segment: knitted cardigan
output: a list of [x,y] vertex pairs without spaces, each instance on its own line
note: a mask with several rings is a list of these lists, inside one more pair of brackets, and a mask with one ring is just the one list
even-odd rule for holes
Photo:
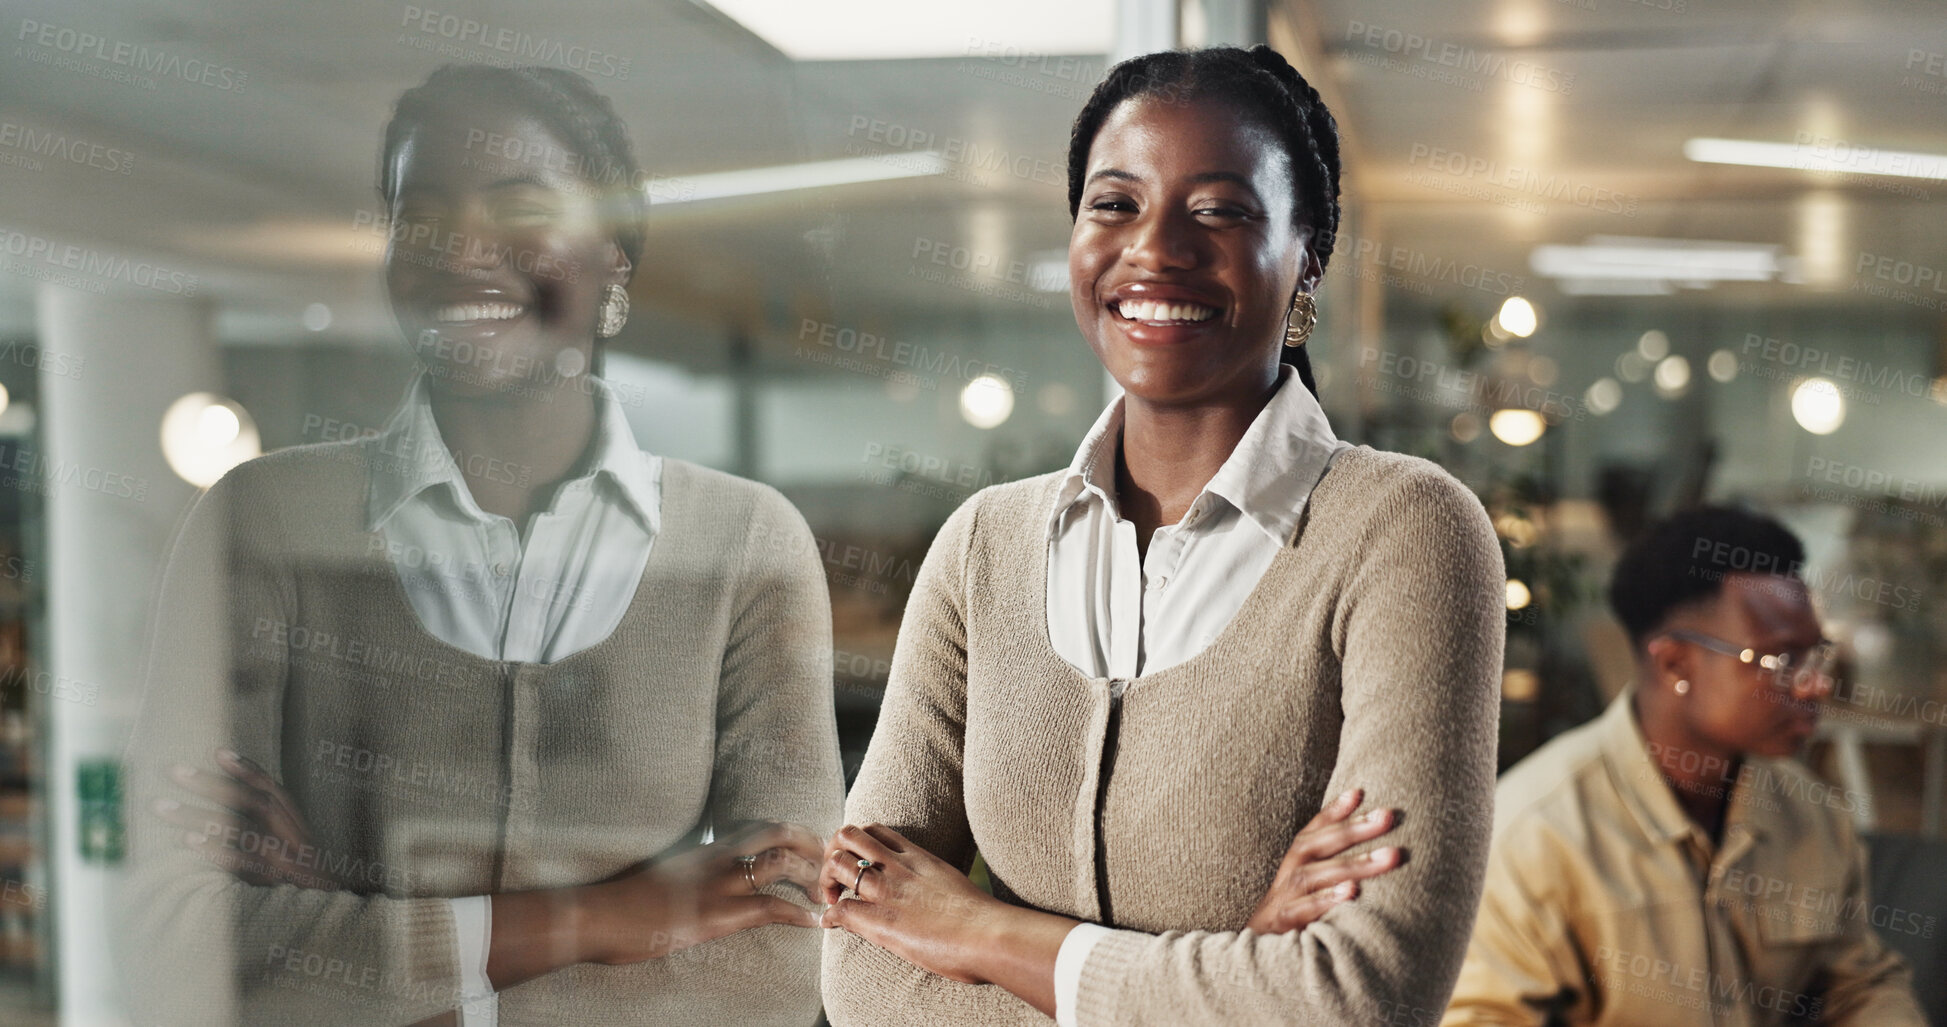
[[[846,810],[847,823],[884,822],[962,869],[980,852],[1002,900],[1119,928],[1096,944],[1084,966],[1076,1012],[1080,1025],[1436,1023],[1457,977],[1480,895],[1490,828],[1504,634],[1504,572],[1495,535],[1478,500],[1444,471],[1423,460],[1361,448],[1344,451],[1316,486],[1300,524],[1228,627],[1201,653],[1182,664],[1122,682],[1084,676],[1054,653],[1045,624],[1047,525],[1060,474],[985,489],[962,506],[939,533],[920,571],[900,632],[883,710]],[[1355,785],[1366,789],[1366,805],[1402,808],[1399,826],[1377,843],[1403,845],[1409,859],[1302,932],[1268,936],[1243,929],[1295,834],[1330,798]],[[960,984],[923,971],[845,931],[826,933],[823,995],[833,1025],[997,1024],[1050,1022],[1003,988]]]
[[[212,489],[191,513],[165,582],[154,672],[129,756],[132,861],[127,954],[138,1018],[153,1023],[403,1024],[455,1007],[459,980],[448,897],[587,884],[605,879],[716,826],[748,819],[786,819],[826,834],[836,826],[842,790],[833,708],[827,590],[808,528],[786,500],[770,488],[672,459],[664,461],[663,526],[626,614],[608,639],[549,665],[486,660],[441,642],[420,628],[380,539],[364,527],[370,442],[298,447],[243,464]],[[637,966],[574,965],[500,992],[501,1024],[810,1024],[817,1016],[817,931],[776,925],[745,931]],[[351,878],[358,892],[251,886],[193,855],[148,809],[154,798],[187,798],[165,775],[175,761],[207,769],[221,744],[272,770],[303,812],[317,848],[306,864]]]

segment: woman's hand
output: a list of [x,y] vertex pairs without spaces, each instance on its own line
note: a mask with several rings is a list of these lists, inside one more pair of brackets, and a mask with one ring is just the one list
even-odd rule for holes
[[1386,833],[1393,827],[1396,811],[1378,807],[1355,819],[1349,819],[1362,800],[1363,790],[1354,788],[1327,805],[1298,833],[1283,859],[1272,884],[1245,927],[1261,933],[1283,933],[1304,929],[1336,904],[1353,899],[1358,893],[1358,882],[1387,872],[1402,863],[1403,851],[1390,845],[1357,856],[1341,855],[1351,847]]
[[185,830],[184,843],[207,860],[249,884],[263,886],[286,884],[318,890],[359,890],[327,870],[323,851],[312,842],[309,828],[290,796],[270,774],[249,760],[225,749],[214,754],[222,773],[209,773],[178,764],[171,773],[184,790],[213,804],[216,808],[158,799],[154,811],[165,820]]
[[[963,984],[993,983],[1000,949],[1023,950],[1049,942],[1049,956],[1075,921],[1009,906],[977,888],[966,875],[888,826],[846,826],[834,835],[821,868],[817,895],[828,904],[821,925],[846,929],[923,969]],[[860,860],[870,860],[870,868],[861,868]]]
[[[744,823],[712,843],[658,858],[584,891],[590,959],[613,966],[647,961],[749,928],[772,924],[817,927],[817,914],[783,898],[762,893],[758,890],[784,880],[810,893],[817,884],[817,865],[822,852],[817,836],[803,826],[776,822]],[[502,901],[496,897],[496,922]]]

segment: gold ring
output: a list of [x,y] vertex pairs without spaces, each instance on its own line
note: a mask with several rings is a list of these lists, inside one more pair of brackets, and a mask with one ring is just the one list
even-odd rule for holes
[[863,874],[877,865],[870,859],[862,858],[857,861],[858,872],[852,892],[856,895],[860,895],[860,885],[862,884]]
[[759,893],[759,887],[753,870],[758,859],[756,855],[739,856],[736,862],[740,865],[744,876],[754,894]]

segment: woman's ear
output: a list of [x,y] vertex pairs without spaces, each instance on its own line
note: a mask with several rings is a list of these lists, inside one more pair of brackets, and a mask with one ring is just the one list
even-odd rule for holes
[[1314,292],[1322,278],[1323,265],[1313,245],[1315,234],[1311,226],[1301,225],[1297,231],[1297,260],[1298,264],[1297,291]]
[[632,262],[618,241],[611,239],[609,244],[611,251],[611,264],[609,270],[612,275],[615,284],[626,286],[632,276],[633,270]]

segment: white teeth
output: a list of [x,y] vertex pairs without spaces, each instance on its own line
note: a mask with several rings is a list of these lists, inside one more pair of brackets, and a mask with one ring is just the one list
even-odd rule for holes
[[1116,304],[1118,311],[1122,317],[1130,320],[1148,322],[1200,322],[1215,317],[1216,310],[1199,304],[1184,302],[1172,303],[1143,299],[1125,299]]
[[517,304],[498,302],[485,303],[457,304],[440,307],[435,312],[435,320],[450,323],[499,320],[510,320],[520,316],[524,308]]

